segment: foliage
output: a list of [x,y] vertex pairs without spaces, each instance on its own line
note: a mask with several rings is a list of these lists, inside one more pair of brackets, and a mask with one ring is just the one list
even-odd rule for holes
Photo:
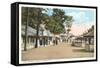
[[[43,21],[44,21],[47,16],[44,12],[43,14],[42,11],[46,11],[42,8],[36,8],[26,7],[22,7],[22,24],[25,25],[26,25],[28,13],[29,13],[29,19],[28,17],[29,21],[28,19],[28,25],[36,29],[36,27],[39,20],[40,25]],[[29,12],[28,10],[29,8]]]
[[58,34],[62,32],[63,32],[64,28],[63,26],[62,26],[51,17],[49,22],[46,26],[45,25],[46,29],[51,30],[49,31],[55,34]]
[[71,16],[66,16],[66,26],[69,28],[71,28],[73,20],[73,17]]
[[[57,34],[64,32],[64,27],[63,23],[66,22],[66,26],[69,27],[71,27],[72,23],[71,24],[72,20],[72,16],[68,16],[64,14],[66,13],[61,9],[52,9],[53,12],[51,16],[49,16],[46,12],[48,9],[38,8],[33,8],[29,7],[31,8],[27,7],[22,7],[22,24],[24,24],[25,25],[27,21],[27,15],[28,17],[27,13],[29,12],[29,15],[28,25],[36,29],[36,27],[39,22],[39,24],[43,23],[41,24],[46,24],[46,27],[45,28],[49,30],[53,33],[59,33]],[[44,11],[45,13],[41,13]],[[29,9],[29,11],[27,10]]]
[[59,9],[53,9],[53,13],[51,17],[50,15],[49,22],[46,26],[46,28],[50,30],[51,32],[55,34],[59,34],[63,32],[64,31],[64,27],[63,22],[64,22],[65,12],[63,10]]

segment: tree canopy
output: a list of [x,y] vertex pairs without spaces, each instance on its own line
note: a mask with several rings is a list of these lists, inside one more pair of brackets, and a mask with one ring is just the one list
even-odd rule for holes
[[[29,12],[29,16],[28,25],[34,28],[36,28],[38,21],[39,20],[40,25],[43,21],[47,21],[44,19],[46,19],[48,15],[44,13],[41,12],[46,10],[45,8],[45,10],[42,8],[38,8],[26,7],[22,7],[22,25],[25,25],[27,21],[27,17]],[[29,9],[29,10],[28,11],[28,9]]]
[[[49,30],[51,30],[49,31],[55,34],[56,33],[60,34],[60,33],[64,32],[64,27],[63,23],[66,22],[66,27],[69,27],[67,28],[71,27],[73,19],[73,17],[71,16],[65,15],[65,14],[64,10],[55,8],[51,10],[53,11],[51,16],[46,13],[46,11],[49,9],[38,8],[26,7],[22,7],[22,24],[24,24],[25,25],[27,21],[27,15],[28,17],[27,13],[29,13],[28,27],[29,26],[30,26],[36,29],[36,27],[38,23],[41,24],[41,23],[46,25],[45,28]],[[43,12],[44,10],[44,14]]]

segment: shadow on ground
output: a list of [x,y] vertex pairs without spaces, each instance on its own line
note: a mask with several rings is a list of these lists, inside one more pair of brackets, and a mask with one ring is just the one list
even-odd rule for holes
[[91,52],[93,53],[95,51],[87,51],[84,49],[74,49],[71,51],[76,52],[85,52],[83,53],[88,52],[88,53]]

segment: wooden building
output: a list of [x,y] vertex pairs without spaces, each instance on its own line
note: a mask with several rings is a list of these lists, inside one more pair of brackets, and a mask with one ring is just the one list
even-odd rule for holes
[[[36,35],[36,29],[31,28],[33,27],[28,26],[27,31],[27,49],[34,48],[34,47],[36,43],[36,37],[37,39],[38,37],[38,39],[37,43],[38,41],[38,47],[42,47],[50,45],[52,45],[53,41],[52,39],[53,35],[54,34],[49,33],[51,32],[45,29],[43,30],[42,31],[40,27],[39,32],[39,36],[37,37]],[[25,43],[25,25],[22,25],[21,28],[21,32],[22,46],[22,50],[23,50]]]
[[75,37],[72,43],[72,46],[75,46],[82,47],[83,40],[84,40],[82,36],[77,36],[79,37]]
[[87,32],[87,33],[83,35],[85,40],[85,49],[88,51],[94,51],[94,30],[93,30],[89,32]]

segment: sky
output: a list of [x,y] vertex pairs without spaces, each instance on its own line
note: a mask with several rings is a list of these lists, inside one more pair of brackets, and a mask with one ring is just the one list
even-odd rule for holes
[[87,10],[73,9],[75,10],[70,9],[66,9],[65,11],[67,16],[68,15],[73,16],[74,21],[73,22],[70,33],[71,33],[77,36],[82,34],[87,31],[87,29],[91,28],[91,26],[95,24],[95,11],[93,10]]
[[[87,31],[87,29],[91,28],[91,26],[95,24],[95,19],[96,21],[95,17],[96,19],[95,14],[96,16],[95,11],[95,9],[86,9],[82,8],[84,9],[80,8],[82,9],[78,8],[68,8],[64,9],[66,8],[62,9],[65,11],[65,15],[73,16],[74,22],[73,20],[72,25],[70,33],[72,33],[72,34],[77,36],[82,34]],[[52,15],[52,11],[48,11],[48,14],[51,15]]]

